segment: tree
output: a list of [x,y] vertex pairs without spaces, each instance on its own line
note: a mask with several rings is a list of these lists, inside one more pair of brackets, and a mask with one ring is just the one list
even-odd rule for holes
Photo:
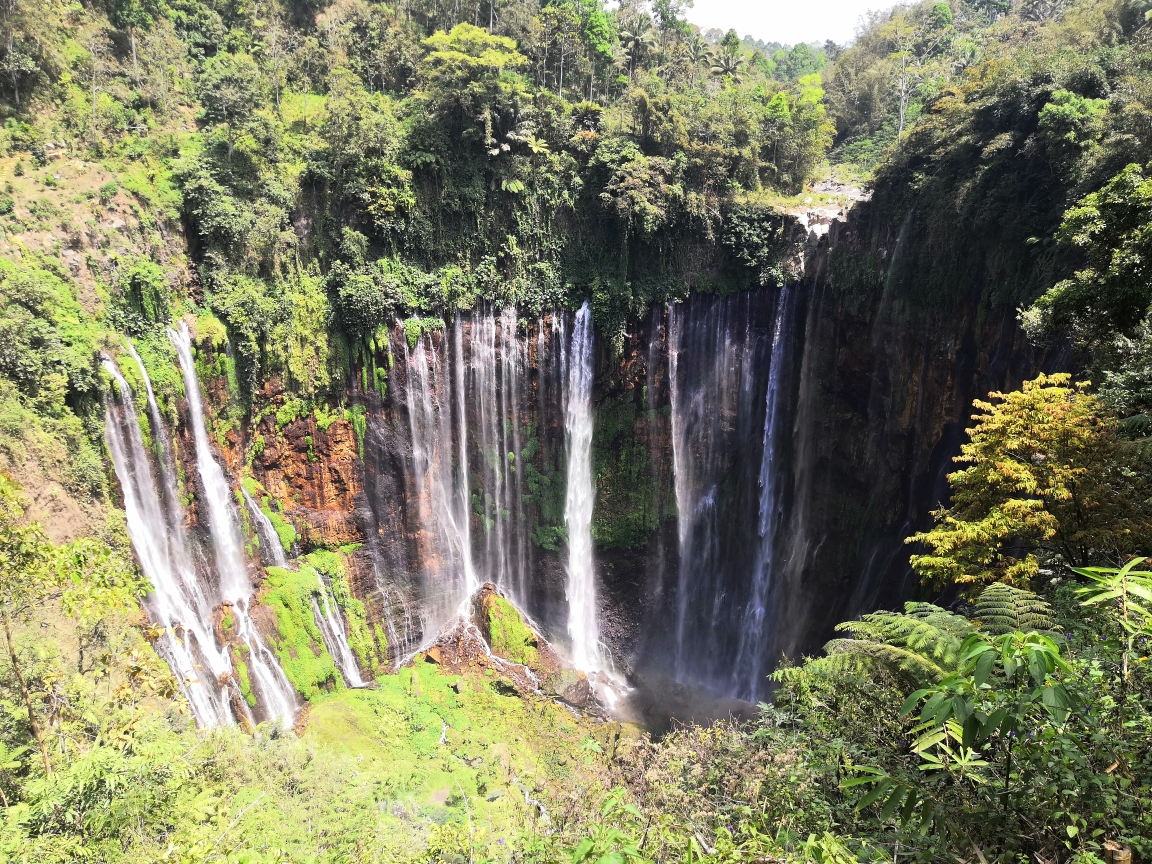
[[911,556],[912,567],[932,585],[973,585],[1001,580],[1024,585],[1039,571],[1040,557],[1082,567],[1094,556],[1122,556],[1143,541],[1151,525],[1146,482],[1139,471],[1132,471],[1133,451],[1118,446],[1114,421],[1107,416],[1098,398],[1088,393],[1086,384],[1071,385],[1069,374],[1056,374],[1025,382],[1021,391],[990,394],[991,402],[977,401],[970,438],[955,461],[968,466],[948,476],[952,501],[934,513],[936,526],[907,540],[928,545],[930,553]]
[[734,53],[723,51],[714,57],[711,71],[713,76],[738,84],[742,82],[741,74],[744,66],[743,58]]
[[693,0],[653,0],[652,9],[656,19],[657,26],[661,34],[661,53],[666,56],[668,35],[672,31],[677,30],[683,26],[682,16],[685,10],[693,7]]
[[[1025,325],[1033,336],[1045,336],[1062,332],[1070,334],[1079,346],[1097,351],[1108,350],[1117,335],[1131,337],[1147,319],[1152,300],[1152,282],[1148,264],[1152,250],[1152,178],[1146,177],[1140,165],[1130,164],[1096,192],[1087,195],[1066,212],[1056,239],[1061,246],[1078,251],[1085,258],[1085,266],[1047,291],[1024,315]],[[1053,110],[1048,126],[1077,139],[1083,111],[1074,111],[1070,103]]]
[[637,62],[655,45],[655,37],[652,31],[652,21],[647,15],[639,15],[626,25],[620,33],[620,43],[627,53],[628,61],[628,78],[631,82]]
[[51,548],[38,523],[25,524],[20,488],[8,475],[0,474],[0,611],[10,663],[18,683],[28,717],[29,725],[40,751],[46,774],[53,773],[46,741],[36,714],[28,684],[16,647],[12,628],[14,622],[23,623],[29,621],[46,600],[59,588],[58,578],[51,565]]
[[424,59],[421,69],[430,100],[437,110],[451,114],[456,123],[465,126],[480,120],[480,127],[469,133],[474,136],[478,131],[486,140],[492,112],[511,101],[519,90],[518,82],[504,79],[505,71],[512,72],[526,65],[527,59],[517,52],[514,40],[506,37],[490,35],[483,29],[467,24],[459,24],[449,33],[438,31],[422,43],[430,50]]
[[227,128],[228,162],[232,158],[237,128],[256,107],[258,96],[257,88],[258,70],[252,58],[245,54],[231,54],[222,52],[205,61],[197,83],[198,91],[204,107],[204,118],[211,122],[224,124]]
[[548,41],[555,46],[558,56],[558,71],[556,77],[558,85],[558,96],[563,99],[563,89],[565,66],[566,61],[579,44],[580,30],[580,19],[575,9],[570,4],[554,4],[545,8],[540,15],[548,36]]
[[288,60],[297,43],[296,34],[283,28],[279,21],[274,20],[264,29],[263,36],[262,55],[273,90],[276,108],[279,115],[281,99],[281,91],[286,81]]
[[133,67],[133,80],[138,88],[140,82],[137,52],[137,30],[147,30],[153,23],[154,19],[162,14],[162,6],[158,0],[114,0],[112,19],[117,28],[128,31]]

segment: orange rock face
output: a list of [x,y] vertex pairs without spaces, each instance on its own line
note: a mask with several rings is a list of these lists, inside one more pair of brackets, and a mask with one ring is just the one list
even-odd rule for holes
[[362,541],[361,531],[354,517],[354,501],[361,488],[357,441],[351,424],[343,420],[336,420],[324,430],[319,429],[313,416],[301,418],[283,427],[278,434],[274,417],[266,416],[253,434],[263,437],[264,449],[253,459],[252,472],[268,493],[279,502],[304,542],[332,547]]

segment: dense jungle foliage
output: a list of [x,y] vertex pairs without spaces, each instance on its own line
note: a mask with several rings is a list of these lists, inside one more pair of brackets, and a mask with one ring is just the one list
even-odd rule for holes
[[[649,861],[1107,861],[1122,846],[1152,858],[1152,574],[1147,572],[1152,369],[1149,281],[1152,50],[1144,0],[930,0],[875,14],[848,46],[783,45],[688,26],[680,0],[605,6],[595,0],[371,3],[366,0],[8,0],[0,6],[0,445],[7,473],[0,482],[0,599],[5,641],[0,679],[0,857],[15,861],[567,861],[612,864]],[[379,688],[315,698],[304,733],[195,730],[138,604],[143,587],[111,488],[101,429],[106,382],[98,354],[133,336],[170,420],[183,391],[162,327],[186,314],[215,348],[213,375],[230,382],[232,420],[266,409],[260,388],[278,376],[288,414],[339,402],[350,363],[378,350],[377,331],[399,317],[411,333],[480,302],[516,303],[526,315],[591,297],[598,328],[619,345],[628,316],[671,297],[776,285],[784,276],[784,208],[806,207],[826,179],[871,186],[868,215],[904,242],[882,253],[864,236],[833,252],[830,271],[839,296],[871,296],[896,271],[908,286],[906,313],[947,314],[958,293],[976,286],[986,305],[1016,304],[1036,342],[1069,340],[1087,377],[1047,376],[981,404],[936,527],[917,536],[913,565],[947,608],[921,602],[847,623],[822,656],[781,667],[775,697],[747,722],[678,729],[660,740],[419,666],[380,677]]]

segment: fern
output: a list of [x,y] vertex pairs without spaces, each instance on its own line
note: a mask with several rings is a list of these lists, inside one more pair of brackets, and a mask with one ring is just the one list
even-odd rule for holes
[[1036,631],[1048,634],[1056,627],[1052,608],[1046,601],[1029,591],[1020,589],[1004,583],[994,583],[986,588],[976,601],[974,614],[981,630],[995,636],[1018,631]]
[[809,674],[842,675],[864,675],[881,667],[912,687],[927,686],[938,682],[951,673],[959,671],[961,645],[978,628],[992,635],[1033,630],[1050,634],[1055,626],[1052,610],[1048,603],[1031,592],[998,582],[986,588],[977,600],[974,621],[932,604],[921,602],[907,602],[903,613],[880,611],[865,615],[861,619],[842,623],[835,628],[849,637],[831,640],[825,647],[825,656],[808,660],[803,666],[779,670],[773,677],[780,682],[797,681]]
[[[897,677],[916,686],[937,682],[958,667],[961,644],[974,628],[972,622],[932,604],[911,602],[906,604],[904,613],[881,611],[866,615],[860,620],[842,623],[835,629],[851,634],[851,638],[834,639],[825,646],[826,656],[809,661],[803,668],[804,672],[831,674],[862,674],[878,666],[884,668]],[[780,675],[777,680],[789,680],[790,675]]]

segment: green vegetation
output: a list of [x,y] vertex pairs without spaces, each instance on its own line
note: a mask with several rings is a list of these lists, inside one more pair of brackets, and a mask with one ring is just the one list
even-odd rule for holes
[[41,472],[80,499],[102,501],[107,489],[98,442],[103,410],[101,399],[103,385],[96,354],[105,339],[103,327],[82,309],[73,286],[54,260],[28,254],[22,264],[0,257],[0,428],[3,434],[0,444],[12,469],[23,472],[29,460],[35,460]]
[[343,689],[343,681],[327,648],[316,622],[312,604],[320,591],[319,576],[311,566],[301,565],[297,571],[272,566],[266,569],[267,575],[266,587],[261,594],[261,600],[275,612],[277,636],[273,643],[273,648],[285,673],[297,691],[310,702],[315,702],[328,692]]
[[596,496],[592,529],[594,539],[600,547],[628,549],[642,547],[659,523],[660,513],[657,498],[657,479],[651,466],[647,447],[635,435],[636,407],[634,402],[626,400],[606,400],[598,406],[594,426],[592,450],[592,468],[595,476]]
[[[0,10],[0,243],[0,451],[30,499],[0,475],[0,596],[5,634],[0,686],[0,856],[16,861],[342,861],[431,862],[866,861],[1103,862],[1106,842],[1152,857],[1152,641],[1147,440],[1152,430],[1152,328],[1148,272],[1152,145],[1148,4],[1113,0],[914,3],[871,16],[851,46],[783,46],[689,26],[681,0],[435,3],[143,1],[62,4],[13,0]],[[889,317],[913,331],[970,304],[978,329],[997,307],[1018,308],[1034,340],[1069,339],[1094,385],[1053,374],[981,402],[936,525],[912,538],[922,589],[961,598],[950,609],[921,600],[842,624],[822,656],[779,669],[774,699],[746,722],[683,727],[658,740],[587,721],[541,697],[506,695],[481,668],[450,675],[422,657],[391,674],[384,628],[352,594],[347,563],[336,551],[311,551],[296,570],[270,568],[261,589],[272,646],[310,708],[301,738],[282,730],[197,732],[138,605],[141,586],[102,458],[103,352],[117,355],[131,337],[169,422],[185,396],[164,327],[195,319],[196,361],[220,445],[272,414],[277,433],[311,414],[321,432],[348,421],[363,458],[368,409],[348,402],[347,381],[384,395],[397,321],[410,348],[461,310],[514,302],[525,316],[590,300],[605,345],[621,353],[628,321],[656,302],[784,284],[789,250],[783,208],[836,198],[805,184],[825,175],[872,187],[860,224],[830,255],[831,290],[847,316],[867,325],[883,289]],[[635,433],[638,403],[603,400],[596,420],[594,537],[603,549],[640,549],[665,515],[649,454]],[[528,425],[521,454],[535,545],[556,552],[564,542],[564,467],[541,459],[540,429]],[[311,613],[322,573],[348,622],[349,640],[373,688],[345,690]],[[501,599],[488,615],[494,649],[529,663],[537,647],[517,611]],[[296,530],[255,484],[248,487],[290,551]],[[241,697],[256,705],[242,648],[232,648]],[[59,503],[43,530],[25,518],[32,501]],[[120,366],[138,398],[144,380],[127,360]],[[253,433],[247,461],[266,444]]]
[[922,577],[939,585],[1000,581],[1025,585],[1038,574],[1041,561],[1083,567],[1101,553],[1122,558],[1137,551],[1152,524],[1146,480],[1145,452],[1118,443],[1116,421],[1108,416],[1099,399],[1087,392],[1086,386],[1069,387],[1070,376],[1061,374],[1026,382],[1021,392],[989,394],[998,404],[976,401],[980,412],[957,461],[969,466],[949,476],[953,502],[936,513],[937,526],[908,540],[931,546],[932,554],[913,556],[912,564]]
[[495,653],[514,662],[532,667],[536,664],[538,641],[534,632],[527,626],[518,610],[502,597],[493,594],[487,601],[487,621],[490,646]]
[[364,679],[369,679],[385,672],[388,667],[388,644],[386,636],[380,626],[371,627],[368,622],[364,603],[352,595],[348,580],[348,572],[341,554],[327,550],[318,550],[305,555],[303,560],[327,578],[332,594],[345,617],[349,645],[355,654]]

